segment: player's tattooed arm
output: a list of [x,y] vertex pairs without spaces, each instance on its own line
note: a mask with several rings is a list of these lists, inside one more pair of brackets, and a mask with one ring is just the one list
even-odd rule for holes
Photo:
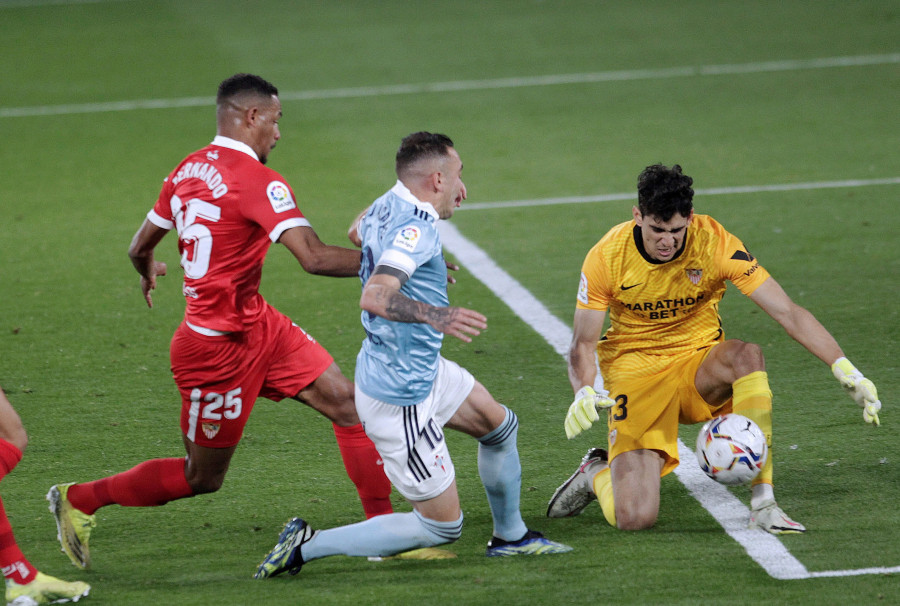
[[471,342],[470,335],[476,336],[487,327],[486,318],[481,314],[475,311],[459,307],[437,307],[411,299],[396,291],[390,294],[386,305],[384,317],[390,320],[401,322],[413,322],[426,323],[441,332],[458,338],[466,342]]
[[369,310],[391,321],[409,323],[431,323],[446,315],[447,308],[439,308],[411,299],[395,289],[374,284],[365,290],[370,295],[372,304]]
[[408,323],[426,323],[441,332],[458,338],[466,342],[471,342],[470,335],[477,335],[487,327],[486,318],[478,312],[460,307],[438,307],[412,299],[401,293],[400,289],[408,278],[406,274],[399,270],[379,264],[364,286],[359,306],[370,313],[392,321]]
[[393,321],[415,323],[427,323],[441,331],[451,323],[453,318],[458,315],[459,308],[449,307],[440,308],[411,299],[397,291],[390,295],[385,307],[386,318]]

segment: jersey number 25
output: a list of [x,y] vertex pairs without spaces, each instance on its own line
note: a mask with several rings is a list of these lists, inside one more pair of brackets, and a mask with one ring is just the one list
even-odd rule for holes
[[208,270],[212,248],[212,234],[206,225],[196,222],[199,217],[208,221],[217,222],[221,216],[221,209],[213,204],[199,199],[193,198],[184,203],[177,195],[173,195],[170,201],[171,210],[182,245],[181,265],[187,278],[195,279],[202,278]]

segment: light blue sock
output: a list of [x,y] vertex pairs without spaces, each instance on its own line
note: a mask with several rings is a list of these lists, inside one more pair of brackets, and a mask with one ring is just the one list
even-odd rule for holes
[[521,466],[517,448],[517,434],[518,424],[517,415],[507,408],[506,417],[499,427],[479,439],[478,464],[479,474],[486,491],[493,518],[494,536],[509,541],[518,540],[528,532],[520,512]]
[[333,555],[360,556],[388,556],[418,548],[430,547],[455,541],[461,536],[463,517],[462,512],[455,522],[441,522],[428,519],[414,511],[409,513],[395,513],[377,516],[362,522],[319,531],[313,538],[302,546],[301,557],[306,561]]

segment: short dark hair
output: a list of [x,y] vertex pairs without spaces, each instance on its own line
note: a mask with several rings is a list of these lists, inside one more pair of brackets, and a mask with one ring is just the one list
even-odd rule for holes
[[661,164],[655,164],[645,168],[638,177],[638,208],[642,216],[651,215],[663,221],[669,221],[676,212],[684,217],[688,217],[693,209],[692,200],[694,192],[691,186],[694,180],[683,173],[680,165],[675,164],[671,168]]
[[216,99],[217,105],[242,93],[254,93],[262,97],[278,96],[278,89],[272,84],[259,76],[246,73],[238,73],[222,81],[219,86]]
[[401,145],[396,154],[396,172],[399,177],[412,165],[420,160],[427,158],[441,158],[449,155],[448,150],[454,146],[453,141],[446,135],[421,131],[409,135],[402,139]]

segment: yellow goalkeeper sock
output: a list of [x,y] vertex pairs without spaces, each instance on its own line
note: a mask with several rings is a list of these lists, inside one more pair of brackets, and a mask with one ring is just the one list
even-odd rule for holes
[[768,454],[767,461],[757,477],[753,481],[754,485],[762,483],[772,484],[773,478],[772,419],[772,393],[769,387],[767,373],[763,371],[757,371],[740,378],[733,383],[733,411],[750,419],[758,425],[764,434],[768,448]]
[[616,517],[611,478],[610,468],[607,466],[593,477],[593,486],[594,492],[597,497],[604,515],[608,523],[615,528],[617,527]]

